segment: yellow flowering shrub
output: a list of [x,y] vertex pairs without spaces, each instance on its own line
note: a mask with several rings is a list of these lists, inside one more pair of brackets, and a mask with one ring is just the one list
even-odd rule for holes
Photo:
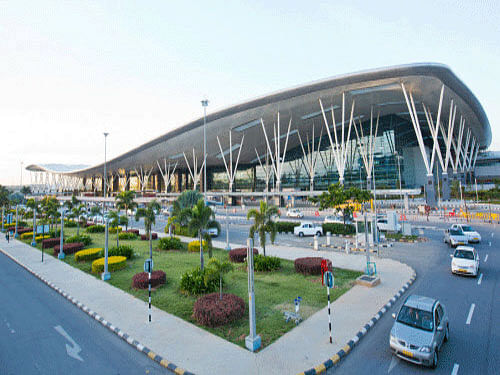
[[[108,257],[108,271],[111,272],[125,268],[127,264],[126,263],[127,258],[123,256],[110,256],[112,257]],[[103,257],[92,262],[92,272],[95,273],[100,273],[104,272],[104,266],[105,258]]]
[[102,248],[91,248],[87,249],[81,250],[75,253],[74,257],[75,261],[87,261],[94,260],[100,257],[100,254],[102,250]]

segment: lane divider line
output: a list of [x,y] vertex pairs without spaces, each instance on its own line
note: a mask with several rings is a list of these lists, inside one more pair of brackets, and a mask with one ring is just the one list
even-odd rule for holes
[[451,375],[457,375],[458,373],[459,368],[459,364],[455,363],[453,367],[453,369],[451,373]]
[[475,308],[475,304],[473,303],[470,308],[466,323],[466,325],[470,325],[473,313]]
[[484,261],[486,263],[488,259],[488,255],[490,254],[486,254]]
[[481,285],[482,280],[483,276],[483,274],[481,273],[477,283],[479,285]]

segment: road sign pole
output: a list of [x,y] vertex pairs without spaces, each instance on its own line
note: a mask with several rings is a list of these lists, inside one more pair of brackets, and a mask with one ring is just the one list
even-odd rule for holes
[[332,343],[332,333],[331,318],[330,301],[330,289],[328,285],[327,286],[328,304],[328,314],[329,328],[329,332],[330,338],[329,336],[330,342],[331,345]]

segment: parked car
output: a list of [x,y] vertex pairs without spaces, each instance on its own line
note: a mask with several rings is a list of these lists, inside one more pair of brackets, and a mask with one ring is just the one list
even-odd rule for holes
[[469,243],[478,243],[481,241],[481,237],[479,233],[476,231],[470,226],[466,224],[454,224],[450,227],[454,229],[459,229],[463,231],[467,238]]
[[393,318],[396,319],[390,332],[390,347],[392,352],[400,358],[410,362],[436,368],[438,363],[438,353],[442,346],[443,342],[448,341],[449,337],[449,320],[447,312],[443,304],[439,301],[433,298],[416,295],[412,295],[407,298],[397,314],[392,314]]
[[313,235],[322,236],[323,234],[323,230],[322,226],[315,225],[311,222],[301,222],[301,224],[297,226],[294,227],[294,235],[297,236],[301,237],[306,236],[315,236]]
[[[387,231],[392,230],[394,229],[390,227],[387,219],[378,219],[377,222],[377,227],[379,231]],[[401,230],[401,224],[397,223],[396,226],[395,231],[400,232]]]
[[451,228],[445,230],[444,235],[443,241],[448,244],[452,247],[456,247],[460,245],[466,245],[468,242],[467,236],[465,234],[461,229],[457,229]]
[[455,274],[461,274],[468,275],[477,276],[479,272],[479,256],[477,252],[473,247],[465,246],[458,246],[452,255],[450,253],[451,261],[451,272]]
[[304,215],[300,210],[295,208],[296,209],[288,209],[286,213],[287,218],[288,217],[303,218],[304,216]]
[[217,227],[212,227],[207,229],[207,233],[212,237],[218,237],[219,233],[219,231]]
[[[344,224],[344,220],[342,216],[331,215],[327,215],[326,217],[325,215],[324,223],[333,223]],[[352,224],[352,219],[348,218],[345,219],[345,224]]]

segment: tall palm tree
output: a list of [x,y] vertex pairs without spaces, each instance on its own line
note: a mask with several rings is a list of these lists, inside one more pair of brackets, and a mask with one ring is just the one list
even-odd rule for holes
[[117,249],[119,246],[119,232],[118,228],[120,217],[118,211],[109,211],[108,214],[108,218],[110,226],[116,228],[116,233]]
[[32,198],[27,201],[26,206],[32,210],[33,214],[33,232],[36,232],[36,219],[35,212],[39,210],[39,202]]
[[128,211],[129,209],[133,209],[137,207],[137,203],[134,201],[135,197],[135,192],[133,191],[122,191],[117,195],[115,199],[117,203],[116,204],[117,209],[120,210],[124,209],[125,210],[125,214],[128,218]]
[[[206,231],[209,227],[211,223],[214,219],[214,214],[211,208],[206,205],[202,197],[192,208],[188,213],[189,221],[188,228],[194,232],[197,232],[200,244],[200,259],[201,269],[203,272],[204,266],[203,241],[204,238],[206,243],[211,245],[211,238]],[[211,246],[209,245],[209,257],[211,258],[212,255]]]
[[77,218],[77,236],[79,236],[80,218],[83,217],[87,218],[86,217],[87,212],[84,204],[80,204],[72,208],[72,215]]
[[276,224],[272,220],[273,215],[278,215],[279,212],[277,207],[268,205],[265,201],[260,201],[260,210],[254,209],[250,209],[247,214],[247,219],[253,218],[254,222],[250,228],[249,235],[253,240],[256,232],[259,234],[260,244],[263,250],[264,257],[266,254],[265,249],[266,243],[266,233],[269,233],[270,237],[271,243],[274,243],[276,237],[277,231]]
[[146,233],[149,237],[149,243],[150,257],[152,260],[152,244],[151,231],[152,227],[155,223],[156,216],[161,209],[161,206],[158,201],[154,200],[147,204],[146,208],[138,208],[135,215],[135,221],[139,221],[141,217],[144,218],[144,222]]

